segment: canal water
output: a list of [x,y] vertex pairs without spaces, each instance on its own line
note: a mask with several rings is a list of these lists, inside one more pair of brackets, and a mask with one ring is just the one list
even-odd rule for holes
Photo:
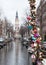
[[32,61],[30,60],[29,59],[26,47],[22,47],[21,42],[18,40],[12,42],[9,44],[8,42],[8,46],[1,49],[0,52],[0,65],[31,65],[31,63],[28,63]]

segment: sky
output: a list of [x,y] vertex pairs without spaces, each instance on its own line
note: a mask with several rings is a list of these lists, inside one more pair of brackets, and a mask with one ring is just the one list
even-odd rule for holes
[[[22,19],[20,18],[24,16],[24,11],[28,9],[29,11],[30,7],[29,9],[29,4],[28,0],[0,0],[0,11],[2,11],[2,14],[8,18],[11,22],[11,23],[15,24],[15,21],[16,11],[18,11],[20,21]],[[38,7],[39,3],[40,0],[36,0],[36,4]],[[21,21],[20,23],[22,23]]]

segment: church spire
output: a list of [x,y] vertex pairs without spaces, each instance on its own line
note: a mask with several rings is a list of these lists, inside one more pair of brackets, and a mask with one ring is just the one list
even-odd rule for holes
[[16,11],[16,19],[18,19],[18,11]]

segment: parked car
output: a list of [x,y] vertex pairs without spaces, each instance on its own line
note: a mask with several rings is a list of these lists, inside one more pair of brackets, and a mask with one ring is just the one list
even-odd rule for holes
[[2,47],[5,46],[4,40],[5,42],[4,38],[0,38],[0,48],[4,48]]
[[30,43],[30,39],[29,38],[23,37],[21,40],[22,45],[26,46],[27,49]]
[[0,43],[3,43],[4,42],[4,38],[0,38]]

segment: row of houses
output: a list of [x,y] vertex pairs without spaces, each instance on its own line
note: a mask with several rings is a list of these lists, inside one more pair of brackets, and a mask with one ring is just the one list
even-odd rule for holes
[[0,37],[6,38],[10,38],[14,36],[14,33],[13,26],[5,17],[4,20],[0,19]]

